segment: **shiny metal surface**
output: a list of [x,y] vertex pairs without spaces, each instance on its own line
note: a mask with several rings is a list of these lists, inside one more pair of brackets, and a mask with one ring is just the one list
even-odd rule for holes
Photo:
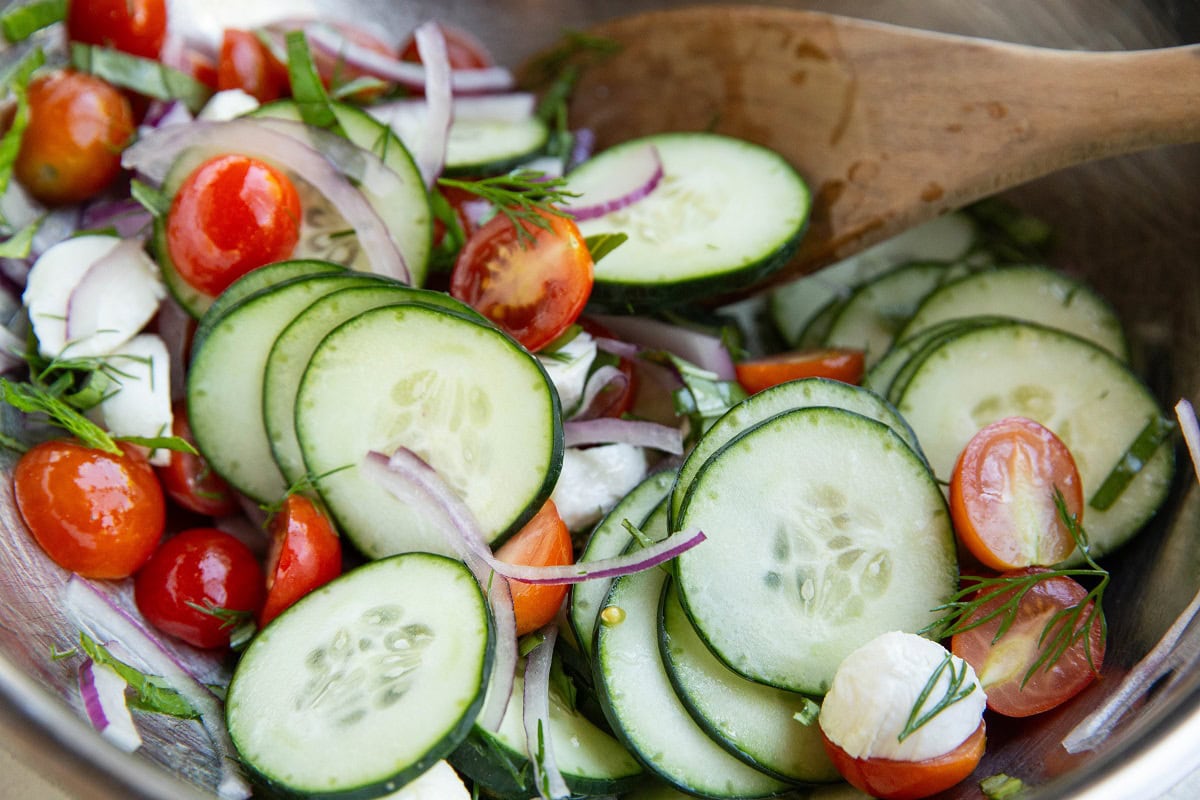
[[[1177,483],[1167,506],[1137,540],[1107,560],[1115,578],[1106,603],[1111,637],[1104,678],[1066,708],[1023,723],[996,720],[990,727],[989,753],[976,779],[1000,772],[1020,776],[1035,787],[1030,798],[1153,798],[1170,788],[1200,765],[1200,622],[1185,633],[1180,646],[1193,656],[1095,750],[1070,757],[1060,745],[1064,734],[1115,688],[1121,677],[1151,648],[1200,587],[1200,491],[1181,450]],[[1009,198],[1052,223],[1060,236],[1054,264],[1089,280],[1115,305],[1132,339],[1135,363],[1166,408],[1182,396],[1200,402],[1200,147],[1191,145],[1115,159],[1060,173],[1009,193]],[[204,761],[204,740],[186,722],[146,737],[152,755],[124,756],[100,740],[72,709],[66,674],[49,662],[49,644],[64,645],[71,637],[47,599],[54,587],[29,587],[19,581],[22,560],[41,556],[21,546],[6,480],[0,491],[0,621],[0,738],[59,781],[72,796],[102,798],[199,796],[211,790],[213,771]],[[832,0],[771,3],[835,12],[937,30],[1048,46],[1095,49],[1131,49],[1200,41],[1200,5],[1193,0],[1006,0],[1002,3],[955,0]],[[174,21],[212,34],[225,24],[249,24],[271,18],[282,7],[291,15],[330,9],[333,14],[369,24],[376,33],[397,42],[419,21],[434,16],[474,29],[507,65],[554,41],[563,29],[648,8],[685,6],[676,0],[536,0],[416,2],[270,2],[263,0],[212,2],[176,3]],[[969,781],[947,796],[980,797],[976,782]],[[176,780],[178,765],[201,786],[201,792]]]

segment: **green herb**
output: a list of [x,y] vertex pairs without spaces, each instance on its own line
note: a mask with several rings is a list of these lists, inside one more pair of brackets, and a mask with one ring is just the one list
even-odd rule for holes
[[33,239],[37,231],[40,227],[45,217],[43,215],[10,236],[0,244],[0,258],[10,258],[19,259],[28,258],[31,252]]
[[169,211],[172,199],[163,191],[134,178],[130,183],[130,195],[157,219],[164,218]]
[[820,710],[820,706],[814,701],[809,698],[805,697],[801,699],[801,709],[793,715],[793,719],[805,726],[810,726],[817,722]]
[[1106,510],[1114,504],[1126,488],[1167,439],[1176,431],[1177,425],[1173,420],[1156,414],[1149,420],[1088,502],[1089,506],[1100,511]]
[[61,398],[46,388],[30,383],[16,383],[0,377],[4,401],[18,410],[28,413],[44,413],[56,425],[66,430],[88,447],[116,455],[122,453],[112,437],[99,426],[89,420]]
[[572,711],[577,710],[578,692],[574,682],[564,668],[562,660],[557,652],[552,660],[549,681],[549,690],[552,701],[556,700],[563,706]]
[[574,356],[562,352],[564,348],[577,338],[584,330],[579,324],[571,324],[562,333],[548,344],[538,351],[537,355],[541,358],[546,358],[563,363],[573,360]]
[[519,239],[532,242],[535,236],[526,226],[532,225],[548,231],[552,229],[551,222],[543,215],[552,215],[570,219],[570,214],[556,207],[579,195],[565,190],[566,181],[562,178],[546,178],[543,173],[527,170],[520,170],[513,173],[470,181],[447,178],[438,178],[438,185],[454,187],[475,195],[493,204],[516,228]]
[[303,122],[313,127],[328,130],[341,136],[346,136],[314,64],[306,36],[301,29],[286,33],[287,65],[293,98]]
[[80,647],[95,663],[108,666],[118,673],[135,692],[135,700],[130,706],[141,710],[164,714],[185,719],[198,719],[199,715],[189,702],[166,682],[163,678],[146,674],[113,656],[103,645],[97,642],[85,633],[80,633]]
[[964,212],[976,223],[979,236],[972,255],[973,261],[982,259],[985,263],[1013,263],[1037,261],[1049,253],[1053,243],[1053,230],[1049,224],[1019,209],[1008,202],[997,198],[986,198],[967,207]]
[[452,268],[458,253],[466,240],[465,232],[453,207],[445,196],[434,187],[428,193],[430,205],[434,218],[443,224],[444,233],[431,255],[431,265],[435,270],[448,271]]
[[78,648],[71,648],[65,651],[59,651],[56,645],[52,643],[50,649],[51,660],[55,662],[64,660],[73,656],[79,652]]
[[[1090,631],[1099,622],[1102,642],[1108,629],[1102,608],[1103,595],[1110,579],[1109,573],[1097,564],[1091,554],[1086,533],[1075,516],[1071,515],[1061,492],[1056,487],[1054,500],[1060,517],[1065,523],[1086,563],[1084,568],[1054,569],[1026,574],[988,578],[964,575],[965,586],[944,605],[934,609],[946,614],[919,632],[935,639],[944,639],[998,619],[999,625],[992,641],[997,642],[1006,634],[1016,620],[1021,601],[1030,590],[1040,582],[1060,577],[1096,579],[1096,583],[1079,603],[1059,610],[1047,620],[1037,641],[1042,653],[1028,669],[1022,680],[1023,687],[1040,668],[1049,671],[1076,642],[1082,640],[1087,660],[1093,670],[1098,671],[1092,650]],[[994,602],[996,607],[985,611]]]
[[596,263],[628,240],[628,235],[624,233],[603,233],[584,238],[585,242],[594,263]]
[[221,621],[220,630],[231,630],[230,639],[230,647],[235,651],[243,649],[253,636],[257,629],[254,620],[254,612],[247,610],[229,609],[216,605],[206,598],[203,604],[189,601],[185,604],[199,612],[215,618]]
[[36,32],[64,19],[66,15],[67,0],[34,0],[30,2],[14,5],[0,12],[0,32],[8,42],[13,43],[23,41]]
[[6,433],[0,432],[0,447],[2,447],[18,453],[23,453],[29,451],[29,445],[13,437]]
[[587,69],[609,58],[621,50],[621,45],[609,39],[569,30],[558,45],[531,63],[527,70],[526,88],[542,92],[535,114],[551,128],[546,150],[547,154],[565,159],[570,155],[575,140],[568,123],[568,105],[579,80]]
[[353,99],[354,95],[360,92],[385,89],[389,86],[386,82],[371,76],[360,76],[348,81],[339,81],[335,72],[330,91],[333,98],[338,100]]
[[1024,783],[1019,779],[1000,773],[984,779],[980,782],[980,789],[989,800],[1007,800],[1023,792],[1025,788]]
[[649,547],[656,543],[653,539],[634,523],[628,519],[622,519],[622,525],[625,529],[638,543],[640,547],[645,548]]
[[14,163],[19,152],[22,138],[29,121],[29,109],[26,89],[31,75],[37,69],[45,63],[44,52],[39,48],[34,48],[14,64],[5,70],[0,85],[6,86],[12,91],[16,104],[12,120],[8,129],[0,139],[0,196],[6,192],[11,178]]
[[537,631],[521,638],[518,643],[518,655],[523,658],[540,646],[545,640],[545,634],[540,631]]
[[[956,671],[952,654],[947,651],[943,659],[931,675],[918,697],[909,715],[904,727],[897,737],[898,741],[902,742],[949,707],[965,699],[975,691],[976,683],[967,684],[968,665],[965,661],[961,662],[961,668]],[[938,699],[931,709],[921,713],[942,676],[947,670],[949,678],[948,684],[942,697]]]
[[721,415],[748,396],[744,389],[735,381],[722,380],[714,373],[699,367],[666,351],[642,353],[644,358],[673,367],[679,375],[684,385],[673,393],[674,408],[678,415],[687,417],[691,423],[689,438],[696,439]]
[[192,455],[200,455],[195,447],[185,439],[175,436],[142,437],[138,436],[118,436],[118,440],[147,448],[151,450],[162,449],[180,452]]
[[174,69],[154,60],[128,54],[115,49],[73,42],[70,53],[72,66],[81,71],[96,75],[114,85],[160,100],[180,100],[194,113],[199,111],[211,96],[212,92],[207,86],[184,72]]

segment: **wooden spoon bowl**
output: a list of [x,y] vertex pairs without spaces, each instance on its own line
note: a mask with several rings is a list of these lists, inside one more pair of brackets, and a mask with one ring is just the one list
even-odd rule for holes
[[655,132],[710,130],[760,143],[782,153],[809,182],[815,198],[810,227],[796,258],[768,281],[774,283],[812,271],[914,225],[994,193],[1067,166],[1160,145],[1200,141],[1200,45],[1115,53],[1054,50],[917,30],[816,12],[751,6],[699,6],[626,17],[591,28],[588,32],[618,42],[621,51],[585,72],[571,103],[572,124],[594,129],[599,147]]

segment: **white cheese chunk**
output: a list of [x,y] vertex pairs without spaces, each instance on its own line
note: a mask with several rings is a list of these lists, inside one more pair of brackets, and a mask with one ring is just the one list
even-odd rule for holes
[[567,448],[558,481],[551,497],[569,530],[581,530],[595,523],[644,478],[648,466],[643,448],[621,443],[584,448]]
[[198,114],[196,119],[207,121],[228,121],[257,109],[260,104],[256,98],[241,89],[230,89],[214,93]]
[[597,354],[597,346],[593,337],[585,332],[581,332],[552,354],[539,354],[538,357],[546,371],[559,395],[563,417],[568,418],[575,411],[583,395],[590,367]]
[[[157,335],[143,334],[135,337],[106,358],[114,384],[106,390],[109,396],[96,408],[104,427],[115,436],[157,437],[170,435],[172,426],[172,411],[170,391],[170,361],[165,343]],[[155,451],[150,459],[152,464],[162,465],[169,461],[169,452],[161,449]]]

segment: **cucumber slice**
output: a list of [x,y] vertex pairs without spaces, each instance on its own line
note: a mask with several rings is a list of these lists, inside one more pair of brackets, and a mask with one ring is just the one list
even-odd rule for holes
[[[569,708],[551,686],[549,724],[545,733],[559,769],[573,794],[588,796],[617,794],[634,786],[643,774],[643,767],[619,742],[576,711]],[[499,730],[493,733],[476,726],[468,738],[451,757],[453,765],[494,796],[523,800],[537,795],[523,718],[524,678],[519,673],[515,679],[509,703]]]
[[672,520],[678,520],[685,497],[695,477],[705,463],[727,443],[746,430],[782,412],[805,407],[827,406],[845,409],[881,422],[893,430],[916,454],[921,452],[915,435],[904,420],[890,403],[867,389],[836,381],[819,378],[810,378],[783,383],[752,395],[732,408],[716,421],[696,444],[681,466],[671,496]]
[[878,362],[866,371],[862,383],[864,387],[884,397],[890,397],[890,388],[896,377],[913,355],[936,337],[942,336],[960,326],[971,324],[980,317],[956,320],[948,320],[901,340],[897,340]]
[[934,333],[926,338],[925,331],[919,332],[907,340],[912,343],[913,348],[911,354],[897,370],[888,388],[888,400],[893,402],[900,397],[915,371],[922,363],[925,356],[950,339],[965,331],[1011,322],[1011,318],[991,316],[974,316],[940,322],[928,330]]
[[703,544],[678,556],[677,567],[680,595],[691,620],[712,651],[728,666],[746,678],[784,689],[818,695],[826,692],[837,666],[848,653],[880,633],[893,630],[919,631],[936,619],[934,611],[957,590],[958,578],[954,539],[944,496],[923,461],[887,425],[843,409],[812,407],[783,412],[739,434],[703,464],[687,492],[676,528],[700,527],[709,537]]
[[730,670],[709,651],[685,614],[676,594],[668,585],[663,594],[660,615],[660,646],[669,676],[677,694],[694,718],[706,732],[735,756],[763,771],[790,782],[823,783],[839,780],[840,775],[827,756],[817,723],[806,725],[797,722],[795,715],[804,709],[807,700],[804,696],[749,681]]
[[1127,344],[1119,321],[1109,304],[1083,283],[1041,266],[1018,265],[973,273],[947,283],[931,293],[917,309],[898,337],[905,338],[943,320],[983,315],[1004,316],[1024,320],[1067,331],[1097,344],[1123,360],[1128,358]]
[[665,781],[689,793],[711,798],[744,798],[763,797],[783,792],[787,784],[747,765],[724,750],[699,727],[676,696],[667,675],[658,644],[658,607],[668,577],[663,570],[653,569],[615,579],[605,604],[624,611],[624,618],[617,624],[602,624],[597,628],[596,653],[597,686],[605,712],[614,730],[646,766]]
[[[453,119],[448,135],[445,172],[449,175],[471,176],[475,177],[499,174],[520,166],[543,152],[549,139],[549,129],[545,122],[534,116],[517,119],[499,119],[474,116],[464,116]],[[425,134],[426,117],[422,114],[399,114],[388,117],[387,122],[401,140],[414,146]]]
[[567,175],[569,188],[582,194],[584,203],[588,193],[610,181],[608,164],[628,148],[655,145],[662,161],[664,177],[648,196],[620,210],[578,224],[584,236],[623,232],[630,238],[596,265],[592,303],[616,309],[678,305],[720,291],[745,286],[782,266],[795,251],[808,220],[811,202],[809,190],[795,170],[776,153],[748,142],[709,133],[677,133],[656,135],[626,142],[595,157]]
[[407,550],[447,551],[438,513],[404,504],[359,471],[359,466],[369,450],[390,453],[403,446],[415,452],[461,495],[491,543],[511,534],[540,509],[555,483],[563,458],[563,439],[557,395],[538,360],[501,332],[452,313],[415,304],[367,310],[332,331],[318,346],[306,368],[296,396],[295,427],[308,473],[321,477],[317,487],[342,532],[369,558]]
[[403,555],[362,566],[306,596],[259,633],[238,663],[229,687],[226,712],[230,736],[243,762],[268,786],[282,793],[338,798],[378,796],[394,791],[446,756],[466,737],[481,706],[490,671],[494,644],[488,607],[478,583],[461,562],[429,553]]
[[[577,560],[582,563],[616,557],[623,553],[631,541],[631,534],[625,527],[626,521],[643,528],[651,514],[667,496],[675,479],[674,471],[664,470],[650,475],[618,502],[593,530],[584,549]],[[580,647],[589,659],[594,653],[594,639],[597,616],[611,585],[611,580],[595,579],[572,585],[568,609],[568,619]]]
[[[1080,473],[1084,497],[1091,498],[1151,419],[1164,416],[1152,394],[1121,360],[1096,345],[1065,332],[1015,320],[964,331],[927,350],[897,401],[897,407],[916,431],[936,475],[948,477],[961,449],[980,428],[1005,416],[1020,415],[1032,418],[1054,431],[1070,449]],[[1107,510],[1086,507],[1083,519],[1095,556],[1111,552],[1141,529],[1166,497],[1174,471],[1174,448],[1160,446]]]
[[235,488],[259,504],[278,503],[289,487],[275,462],[262,415],[263,375],[270,349],[277,336],[299,312],[324,294],[354,285],[379,285],[388,279],[364,273],[333,273],[312,275],[273,285],[244,299],[213,324],[193,358],[187,381],[188,416],[197,447],[212,468]]
[[442,308],[487,324],[484,318],[468,306],[443,293],[414,288],[390,282],[379,281],[374,283],[347,287],[322,296],[295,316],[279,334],[269,349],[262,380],[262,415],[272,455],[286,483],[293,486],[304,477],[306,472],[303,456],[295,430],[295,401],[297,389],[308,362],[319,343],[333,329],[364,311],[385,305],[416,303]]

